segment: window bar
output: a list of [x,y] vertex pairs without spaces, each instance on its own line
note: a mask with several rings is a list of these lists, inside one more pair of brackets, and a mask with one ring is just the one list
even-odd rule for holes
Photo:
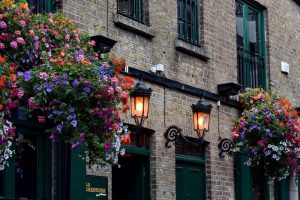
[[187,3],[188,0],[184,0],[184,23],[185,21],[184,26],[184,37],[187,41],[188,38],[187,37],[188,32],[187,34],[187,5],[188,1]]
[[133,3],[131,10],[132,8],[132,14],[131,14],[133,18],[133,19],[137,19],[137,12],[136,14],[137,10],[137,0],[132,0],[132,5]]

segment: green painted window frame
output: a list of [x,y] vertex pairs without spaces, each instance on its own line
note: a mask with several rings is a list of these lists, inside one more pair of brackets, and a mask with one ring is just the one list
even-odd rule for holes
[[[178,24],[178,38],[194,45],[200,46],[199,27],[199,4],[198,0],[177,0],[177,8],[178,14],[177,18]],[[187,17],[187,13],[190,8],[191,22]],[[189,32],[189,28],[187,27],[190,27],[190,34]]]
[[143,6],[144,8],[143,0],[117,0],[117,12],[120,14],[132,19],[141,23],[144,23],[144,11]]
[[[262,59],[262,64],[263,66],[257,77],[259,82],[259,86],[265,89],[267,89],[268,85],[267,84],[267,79],[266,54],[265,33],[265,18],[266,12],[264,7],[260,6],[259,6],[251,1],[245,0],[236,0],[237,3],[241,3],[243,6],[243,17],[244,25],[243,24],[244,31],[244,45],[243,49],[246,51],[243,54],[246,52],[247,56],[249,51],[249,48],[250,50],[248,38],[249,34],[248,19],[248,13],[250,9],[256,12],[257,14],[257,25],[258,31],[257,29],[258,35],[259,53],[257,56]],[[250,67],[248,63],[248,65],[246,64],[242,77],[246,79],[246,85],[243,85],[240,80],[241,78],[238,80],[240,84],[242,84],[244,88],[249,87],[251,86]],[[242,57],[246,60],[249,59],[248,57],[243,55]],[[237,52],[238,58],[241,53],[237,50]],[[239,65],[239,63],[236,64]],[[250,62],[252,61],[247,61]]]

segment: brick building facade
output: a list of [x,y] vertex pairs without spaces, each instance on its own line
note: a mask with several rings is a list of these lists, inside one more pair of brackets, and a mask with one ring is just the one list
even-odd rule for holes
[[[205,138],[210,144],[206,147],[205,164],[205,171],[206,199],[237,199],[236,191],[234,159],[228,156],[223,159],[219,157],[218,141],[219,135],[230,138],[233,122],[238,116],[239,110],[218,94],[217,85],[225,83],[242,81],[238,73],[237,33],[238,13],[237,4],[246,4],[241,11],[247,10],[250,23],[243,30],[248,30],[249,40],[257,39],[257,43],[264,42],[259,52],[264,51],[265,72],[263,78],[267,86],[281,95],[290,99],[295,106],[299,106],[300,72],[299,66],[300,62],[300,7],[299,2],[291,0],[260,0],[256,1],[214,0],[186,1],[156,0],[144,0],[141,11],[143,17],[141,21],[130,18],[129,13],[118,11],[118,5],[123,1],[111,0],[63,0],[62,5],[62,12],[72,19],[84,30],[92,36],[100,35],[117,41],[110,51],[117,56],[124,56],[130,67],[146,72],[159,63],[164,65],[163,78],[198,89],[203,90],[205,94],[214,94],[216,98],[207,98],[213,106],[209,132]],[[155,131],[150,140],[150,199],[169,200],[176,199],[176,156],[174,146],[166,149],[164,133],[170,125],[175,125],[181,128],[185,134],[193,135],[191,105],[196,103],[200,96],[184,88],[178,89],[168,85],[162,85],[146,78],[145,83],[154,90],[151,99],[150,112],[144,126]],[[197,4],[198,41],[196,46],[179,38],[178,7],[180,2],[186,3],[193,2]],[[251,36],[253,29],[251,16],[252,8],[261,14],[261,26],[255,25],[261,35]],[[289,74],[281,73],[281,62],[289,63],[290,69]],[[218,117],[217,98],[225,100],[221,102],[219,121]],[[112,199],[112,182],[109,178],[109,199]],[[124,116],[125,122],[135,124],[129,116]],[[250,50],[256,46],[250,43]],[[253,21],[258,23],[259,18]],[[151,74],[157,77],[161,75]],[[275,198],[271,193],[271,199]],[[109,177],[113,175],[109,173]]]
[[[226,155],[223,159],[220,155],[219,142],[221,138],[231,138],[232,125],[241,112],[236,95],[223,95],[218,89],[218,85],[228,83],[239,83],[242,88],[253,87],[268,88],[289,99],[295,107],[300,107],[299,91],[300,87],[300,0],[143,0],[40,0],[28,0],[30,5],[36,5],[35,12],[50,11],[55,4],[63,14],[72,19],[84,31],[97,41],[97,48],[100,54],[110,52],[117,57],[123,56],[127,59],[128,69],[123,73],[141,80],[152,89],[149,116],[144,122],[143,129],[138,130],[129,114],[122,117],[132,132],[132,141],[125,144],[127,152],[120,160],[121,168],[115,167],[101,168],[97,166],[87,167],[85,162],[76,155],[83,149],[77,149],[70,153],[65,144],[51,145],[43,131],[25,124],[20,130],[29,134],[40,132],[31,138],[38,138],[40,154],[36,158],[37,175],[38,180],[33,180],[37,187],[31,191],[37,199],[69,199],[73,200],[92,199],[125,200],[234,200],[300,200],[294,176],[282,182],[265,180],[259,168],[250,168],[244,165],[246,158],[236,153],[233,157]],[[173,125],[181,129],[183,134],[191,140],[197,138],[197,134],[193,131],[193,119],[191,105],[198,102],[201,94],[212,106],[209,132],[205,136],[201,146],[185,146],[178,142],[168,147],[165,135],[168,128]],[[15,181],[16,170],[12,167],[0,174],[0,196],[7,198],[15,198],[18,185]],[[60,157],[56,171],[50,167],[51,149],[55,152],[69,152]],[[59,177],[58,183],[50,182],[51,172]],[[282,65],[290,67],[282,69]]]

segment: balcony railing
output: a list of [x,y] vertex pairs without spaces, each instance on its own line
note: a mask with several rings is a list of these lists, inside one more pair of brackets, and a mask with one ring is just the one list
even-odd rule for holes
[[264,73],[265,69],[265,58],[257,54],[252,53],[242,48],[238,48],[237,51],[237,58],[238,78],[238,82],[245,88],[249,87],[252,88],[260,87],[264,87],[265,79]]

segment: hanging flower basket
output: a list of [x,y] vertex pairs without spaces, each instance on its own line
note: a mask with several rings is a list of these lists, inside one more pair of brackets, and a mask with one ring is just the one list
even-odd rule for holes
[[252,166],[264,165],[265,175],[271,178],[277,178],[280,180],[287,177],[290,173],[294,172],[299,173],[300,144],[299,141],[300,137],[297,135],[300,129],[300,125],[297,112],[286,98],[279,98],[271,92],[268,92],[261,89],[251,89],[240,95],[240,101],[242,104],[244,109],[242,115],[235,124],[233,129],[232,136],[238,149],[247,153],[250,159],[245,164]]
[[[50,139],[54,142],[61,139],[72,144],[72,149],[82,144],[86,147],[89,164],[99,163],[118,164],[118,153],[125,151],[120,147],[120,140],[126,129],[122,124],[120,113],[128,110],[127,100],[133,84],[133,79],[118,75],[126,64],[124,59],[107,58],[99,60],[97,54],[93,51],[94,41],[89,41],[89,36],[81,32],[71,21],[60,14],[34,14],[29,10],[26,1],[15,2],[10,0],[2,0],[0,4],[0,91],[0,109],[2,116],[9,115],[11,109],[17,107],[19,101],[25,94],[28,98],[28,110],[31,115],[36,117],[39,123],[47,123],[47,132],[51,135]],[[6,148],[5,144],[0,147],[0,152]],[[2,120],[2,126],[6,125]]]

